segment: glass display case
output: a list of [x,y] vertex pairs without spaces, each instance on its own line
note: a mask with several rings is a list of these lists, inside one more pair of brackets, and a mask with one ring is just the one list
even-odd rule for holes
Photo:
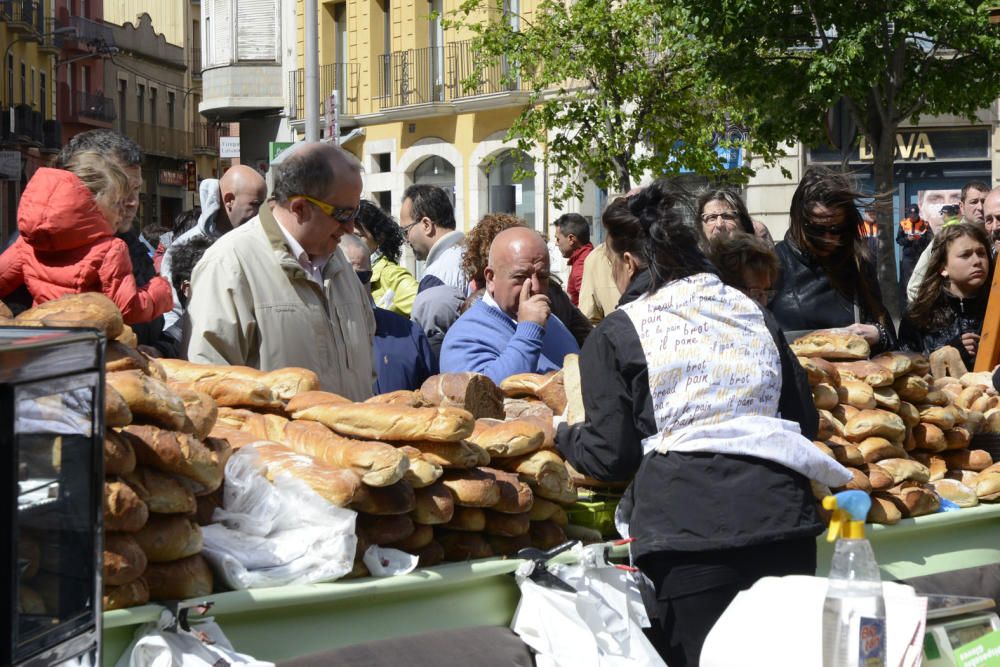
[[1,506],[7,518],[0,526],[0,572],[7,572],[0,594],[0,626],[6,630],[0,650],[0,664],[23,666],[70,664],[98,664],[99,654],[101,587],[100,582],[103,475],[104,337],[91,329],[0,328],[0,470],[7,493]]

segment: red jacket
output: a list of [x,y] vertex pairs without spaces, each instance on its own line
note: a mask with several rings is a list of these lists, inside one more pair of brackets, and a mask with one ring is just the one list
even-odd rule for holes
[[22,194],[18,210],[18,227],[20,235],[16,242],[0,256],[0,297],[5,296],[22,284],[26,285],[36,305],[65,295],[86,292],[101,292],[110,298],[121,311],[125,322],[129,324],[147,322],[172,309],[172,294],[170,284],[157,275],[141,290],[136,284],[126,243],[114,236],[114,232],[95,204],[93,195],[79,179],[69,171],[43,168],[37,170]]
[[588,243],[576,249],[571,255],[568,260],[570,267],[570,273],[567,288],[567,292],[574,306],[578,306],[582,282],[584,261],[593,250],[593,245]]

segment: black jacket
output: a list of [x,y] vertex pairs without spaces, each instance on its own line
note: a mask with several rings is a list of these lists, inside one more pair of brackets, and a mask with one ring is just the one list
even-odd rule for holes
[[[132,265],[132,272],[138,287],[144,287],[157,273],[147,247],[142,241],[138,232],[133,229],[116,235],[127,244]],[[161,315],[148,322],[131,325],[137,337],[139,344],[154,347],[165,357],[176,359],[179,355],[179,343],[164,333],[164,317]]]
[[634,275],[618,303],[619,308],[636,300],[648,292],[652,286],[652,274],[648,268],[641,270]]
[[990,291],[987,286],[974,298],[963,299],[942,291],[935,305],[938,314],[946,324],[932,325],[925,329],[918,328],[909,318],[904,317],[900,325],[899,340],[901,349],[926,355],[944,346],[951,346],[958,349],[967,368],[972,369],[976,360],[970,355],[961,343],[961,335],[969,332],[979,334],[982,328]]
[[[769,308],[783,331],[806,331],[843,327],[855,323],[854,295],[843,295],[834,288],[822,266],[813,256],[797,248],[787,237],[775,247],[780,263],[780,273],[777,281],[773,287],[775,295],[769,304]],[[874,313],[860,303],[860,324],[881,324],[887,335],[887,340],[873,348],[872,353],[897,348],[897,341],[894,326],[891,318],[883,303],[874,266],[867,264],[860,279],[866,281],[871,287],[878,305]]]
[[[630,518],[630,531],[636,539],[631,552],[637,560],[653,552],[725,549],[818,535],[823,529],[809,482],[804,477],[780,465],[753,457],[703,453],[643,454],[642,440],[657,432],[646,361],[637,331],[626,313],[616,310],[601,322],[587,340],[579,359],[587,421],[573,426],[560,425],[556,437],[558,449],[578,471],[598,479],[612,481],[634,480],[628,496],[634,503]],[[794,357],[771,315],[764,315],[782,359],[782,386],[779,404],[781,417],[799,423],[805,437],[812,439],[817,433],[818,419],[804,371]]]

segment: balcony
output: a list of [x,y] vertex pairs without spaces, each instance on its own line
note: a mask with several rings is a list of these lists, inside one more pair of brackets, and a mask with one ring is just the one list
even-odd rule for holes
[[466,88],[467,81],[475,74],[476,53],[471,41],[449,43],[446,47],[434,47],[395,52],[379,56],[375,103],[382,110],[415,105],[454,102],[475,98],[509,93],[520,90],[519,85],[512,85],[504,81],[507,68],[504,62],[486,69],[472,88]]
[[70,16],[65,26],[70,26],[76,28],[76,36],[70,35],[62,37],[64,48],[84,52],[89,52],[93,50],[104,52],[115,45],[115,40],[111,27],[100,22],[80,16]]
[[25,143],[32,143],[38,145],[42,145],[44,138],[43,128],[44,122],[41,112],[35,111],[30,105],[20,104],[14,106],[14,124],[10,133],[15,141]]
[[38,32],[37,17],[39,13],[37,3],[31,0],[0,0],[0,16],[8,23],[8,28],[15,32],[19,32],[28,34]]
[[115,101],[102,95],[79,91],[71,91],[64,82],[58,85],[58,117],[65,123],[71,123],[87,125],[92,127],[110,129],[112,123],[117,117]]
[[230,131],[228,126],[218,126],[212,123],[200,122],[195,125],[193,148],[194,155],[218,155],[219,149],[219,138],[222,137],[230,136]]
[[56,54],[62,49],[66,39],[66,35],[58,34],[53,34],[56,29],[60,27],[55,18],[43,18],[43,25],[39,32],[38,47],[39,51],[45,53]]
[[146,123],[126,121],[126,135],[140,146],[145,153],[180,159],[188,159],[191,155],[191,133],[176,129],[171,129]]
[[[320,111],[321,119],[326,114],[326,101],[332,90],[338,90],[339,116],[352,116],[358,114],[359,104],[360,70],[358,63],[333,63],[320,66],[319,70],[320,78],[319,88],[320,94]],[[290,89],[289,120],[304,119],[306,115],[305,106],[305,74],[303,68],[293,72],[289,83]]]

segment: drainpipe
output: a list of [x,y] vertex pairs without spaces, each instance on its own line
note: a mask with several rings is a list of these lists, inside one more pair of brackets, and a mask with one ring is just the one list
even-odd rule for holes
[[305,138],[307,142],[314,142],[319,141],[319,74],[318,25],[318,9],[317,0],[305,0],[305,12],[304,16],[305,36],[304,54],[305,66]]

